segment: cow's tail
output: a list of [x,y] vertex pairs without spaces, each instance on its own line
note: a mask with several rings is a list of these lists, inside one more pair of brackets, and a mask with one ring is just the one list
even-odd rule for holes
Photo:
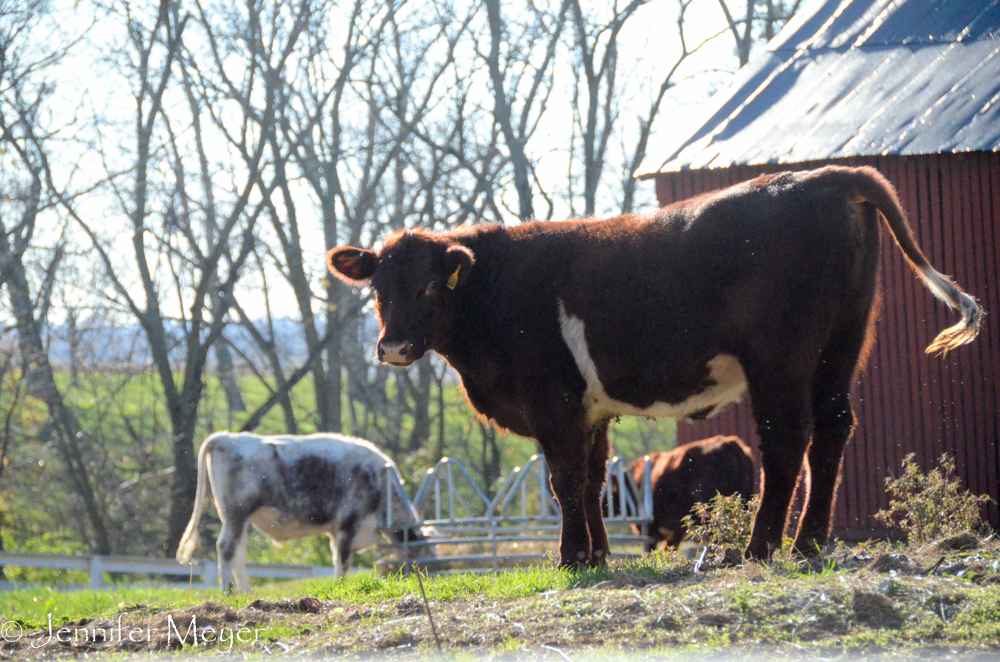
[[937,299],[961,313],[962,318],[960,322],[942,331],[925,350],[929,354],[944,354],[962,345],[972,342],[979,333],[983,312],[977,301],[958,286],[953,280],[934,269],[923,254],[914,237],[894,188],[890,182],[876,170],[870,167],[853,168],[852,184],[855,191],[860,198],[873,204],[881,213],[898,246],[918,276]]
[[188,564],[197,546],[197,531],[209,483],[208,468],[208,456],[212,446],[217,439],[217,435],[212,435],[204,441],[199,452],[198,461],[198,474],[195,500],[191,518],[179,543],[176,555],[177,561],[182,564]]

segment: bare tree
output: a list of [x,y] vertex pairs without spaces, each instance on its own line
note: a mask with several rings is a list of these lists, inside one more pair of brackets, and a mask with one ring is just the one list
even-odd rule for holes
[[630,158],[626,163],[623,180],[622,213],[629,213],[633,211],[635,202],[636,180],[632,175],[639,167],[645,156],[652,127],[659,113],[666,94],[677,85],[676,75],[685,62],[722,33],[721,31],[705,39],[690,49],[685,32],[687,11],[695,0],[678,0],[678,11],[676,22],[680,51],[664,77],[645,115],[639,117],[639,134]]
[[[751,51],[756,39],[765,42],[770,40],[777,32],[795,13],[801,5],[801,0],[763,0],[764,8],[763,14],[757,14],[759,0],[746,0],[743,18],[735,19],[733,13],[727,0],[718,0],[735,43],[736,53],[740,68],[748,63],[751,55]],[[754,28],[755,23],[760,26],[760,35],[755,37]]]
[[54,281],[63,255],[63,232],[56,233],[56,244],[43,268],[40,289],[34,291],[27,255],[36,243],[43,218],[51,219],[53,200],[57,197],[48,160],[49,143],[59,139],[59,132],[41,124],[53,89],[46,79],[47,71],[68,54],[68,45],[63,44],[51,50],[33,51],[32,33],[43,33],[46,8],[45,2],[0,4],[0,143],[0,154],[14,175],[1,181],[0,202],[0,282],[5,286],[16,325],[21,360],[30,393],[45,403],[52,426],[53,438],[73,489],[81,500],[90,525],[92,546],[98,553],[111,553],[111,543],[104,511],[91,480],[86,459],[89,441],[73,411],[68,407],[56,382],[43,337],[43,322],[50,304]]
[[[563,0],[558,10],[550,15],[530,3],[521,15],[529,20],[511,25],[503,20],[500,0],[485,0],[490,38],[489,53],[482,54],[488,67],[494,102],[494,119],[503,136],[508,150],[518,202],[518,219],[529,220],[535,217],[532,195],[531,173],[533,166],[526,152],[526,145],[544,108],[547,95],[552,88],[552,67],[571,0]],[[536,42],[543,47],[541,61],[536,65],[535,49]],[[518,111],[513,100],[521,95],[523,100]]]
[[577,74],[577,88],[582,87],[584,93],[576,98],[586,99],[585,112],[581,112],[577,122],[582,143],[584,216],[591,216],[595,213],[599,186],[606,159],[608,145],[618,123],[618,91],[616,78],[618,65],[618,39],[626,23],[649,0],[632,0],[622,8],[615,2],[611,4],[611,16],[604,21],[588,17],[579,0],[571,0],[572,18],[575,31],[576,55],[580,65]]
[[[132,265],[139,278],[143,300],[134,297],[102,236],[74,210],[70,212],[96,248],[116,295],[145,332],[154,368],[159,377],[173,432],[171,444],[174,465],[165,552],[172,554],[190,516],[197,478],[194,449],[197,414],[204,390],[209,351],[221,339],[242,270],[255,245],[254,228],[267,203],[267,194],[251,204],[252,195],[262,180],[269,132],[273,130],[277,77],[272,70],[262,76],[247,67],[244,78],[234,81],[224,74],[223,56],[212,32],[205,7],[198,5],[198,26],[204,30],[197,43],[205,48],[196,54],[181,41],[190,19],[164,0],[154,16],[138,15],[126,4],[120,16],[128,30],[135,65],[126,72],[134,90],[136,127],[132,192],[114,190],[132,231]],[[201,114],[206,111],[232,150],[241,155],[247,167],[222,200],[207,168]],[[176,90],[181,58],[190,67],[200,55],[201,97],[190,107],[189,123],[198,155],[192,160],[174,125],[180,106],[169,104],[169,92]],[[193,160],[202,190],[197,207],[192,201],[196,196],[188,181],[188,163]],[[164,294],[171,289],[178,305],[175,319],[163,312]],[[223,122],[219,109],[240,108],[242,120]],[[292,30],[284,55],[287,60],[301,29]],[[173,355],[181,354],[179,379]],[[281,60],[270,63],[276,72],[284,65]],[[160,180],[152,179],[161,172],[170,173]],[[161,222],[150,224],[157,214]],[[208,78],[213,69],[219,77]]]
[[[377,8],[356,0],[347,19],[337,61],[332,66],[325,53],[332,35],[321,28],[321,20],[308,34],[307,57],[300,59],[298,69],[283,78],[278,120],[279,130],[272,137],[284,213],[281,219],[271,210],[273,231],[280,248],[281,266],[294,295],[309,355],[323,357],[312,362],[312,377],[320,429],[338,431],[342,428],[340,334],[322,334],[322,328],[329,330],[339,328],[345,312],[338,283],[333,279],[323,278],[325,298],[314,291],[312,284],[323,268],[321,259],[307,264],[292,172],[299,171],[319,204],[321,235],[326,245],[336,245],[346,203],[341,177],[348,158],[344,153],[341,112],[349,93],[348,84],[355,69],[377,51],[385,24],[398,8],[396,2]],[[325,303],[325,310],[316,315],[313,307],[318,303]],[[318,16],[330,16],[315,9]]]

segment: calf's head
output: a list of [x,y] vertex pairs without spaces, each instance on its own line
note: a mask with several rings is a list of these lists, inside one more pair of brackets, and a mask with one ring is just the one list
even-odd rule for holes
[[377,345],[377,357],[383,362],[404,367],[421,358],[426,351],[438,348],[447,338],[454,316],[457,293],[468,279],[475,260],[471,250],[444,235],[418,231],[402,231],[388,237],[379,252],[346,246],[331,249],[327,256],[327,266],[333,275],[346,283],[357,286],[370,281],[375,293],[380,335]]

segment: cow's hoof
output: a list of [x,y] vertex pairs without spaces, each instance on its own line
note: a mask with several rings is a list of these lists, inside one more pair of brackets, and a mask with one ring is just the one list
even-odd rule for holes
[[765,542],[751,540],[743,555],[745,559],[753,561],[768,562],[771,560],[772,552],[772,547]]
[[590,555],[587,552],[579,551],[574,554],[568,554],[561,557],[559,565],[560,568],[572,571],[580,571],[589,568],[589,559]]
[[590,568],[600,568],[607,567],[608,563],[608,550],[598,550],[587,557],[587,566]]
[[726,548],[723,553],[723,558],[721,564],[724,567],[738,567],[743,565],[743,556],[737,548]]
[[822,557],[825,546],[815,541],[807,541],[802,543],[796,542],[793,545],[791,550],[793,555],[802,559],[810,560]]
[[797,562],[798,571],[804,574],[821,574],[828,566],[823,556],[819,555],[814,555],[810,557],[803,557],[793,552],[792,556]]

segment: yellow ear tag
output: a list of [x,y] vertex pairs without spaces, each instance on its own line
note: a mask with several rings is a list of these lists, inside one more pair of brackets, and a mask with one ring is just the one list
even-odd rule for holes
[[462,264],[459,264],[455,271],[449,278],[446,284],[450,290],[454,290],[458,283],[458,275]]

